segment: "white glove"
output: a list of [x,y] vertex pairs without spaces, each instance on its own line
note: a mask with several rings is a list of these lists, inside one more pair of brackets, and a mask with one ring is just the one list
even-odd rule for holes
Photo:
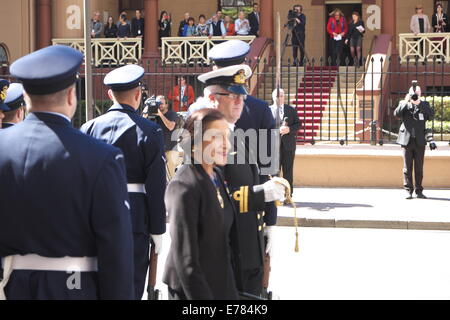
[[265,253],[272,257],[273,253],[273,226],[269,226],[264,229],[264,236],[267,237],[267,242],[266,246]]
[[269,202],[278,201],[283,202],[285,199],[285,187],[282,185],[276,182],[276,178],[274,178],[261,185],[264,190],[265,200],[265,202]]
[[151,240],[152,238],[155,248],[155,252],[158,256],[161,253],[162,249],[162,247],[163,235],[151,235]]

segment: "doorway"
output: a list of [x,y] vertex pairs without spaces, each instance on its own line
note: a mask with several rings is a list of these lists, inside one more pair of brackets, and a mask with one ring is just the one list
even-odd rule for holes
[[[341,3],[343,4],[335,3],[331,4],[327,4],[325,12],[325,20],[327,24],[330,17],[329,14],[336,9],[340,9],[343,13],[348,24],[352,21],[352,13],[356,11],[361,14],[361,19],[365,20],[364,19],[362,8],[362,3]],[[325,24],[326,42],[326,49],[325,53],[326,55],[326,59],[331,56],[330,37],[326,30],[326,26]],[[348,45],[344,45],[343,57],[344,61],[349,57],[350,64],[354,64],[351,58],[350,49]]]

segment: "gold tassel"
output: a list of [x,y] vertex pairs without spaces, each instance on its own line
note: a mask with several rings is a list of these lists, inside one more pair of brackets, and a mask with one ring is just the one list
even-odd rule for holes
[[[291,196],[291,190],[289,182],[284,179],[280,178],[279,177],[276,181],[276,182],[284,186],[286,191],[285,192],[286,201],[292,205],[293,206],[294,214],[295,237],[295,252],[298,253],[299,251],[299,240],[298,225],[298,221],[296,209],[296,205]],[[277,200],[276,205],[278,206],[282,205]],[[272,179],[272,177],[269,178]]]

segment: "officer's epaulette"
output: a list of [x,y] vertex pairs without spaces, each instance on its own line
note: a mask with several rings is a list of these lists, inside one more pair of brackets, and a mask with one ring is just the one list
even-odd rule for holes
[[239,191],[234,192],[233,197],[235,201],[239,201],[240,205],[240,213],[244,213],[248,212],[248,203],[249,191],[249,187],[247,186],[243,186],[245,187],[241,187]]

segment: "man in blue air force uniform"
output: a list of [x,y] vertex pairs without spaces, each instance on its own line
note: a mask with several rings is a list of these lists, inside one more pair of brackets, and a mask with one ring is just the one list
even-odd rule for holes
[[60,46],[52,46],[32,53],[13,63],[10,69],[13,77],[22,81],[26,92],[25,99],[31,113],[26,120],[6,130],[0,130],[0,244],[0,253],[3,269],[3,279],[0,284],[0,299],[133,299],[135,295],[133,283],[133,242],[124,161],[120,150],[83,134],[71,126],[71,118],[75,113],[77,102],[75,85],[78,70],[83,60],[82,54],[72,48]]
[[107,94],[114,103],[107,113],[83,125],[81,131],[89,135],[120,148],[124,155],[126,166],[134,239],[135,287],[137,300],[142,298],[149,261],[149,254],[150,236],[155,246],[155,253],[159,254],[162,244],[162,235],[166,230],[166,212],[164,202],[164,196],[166,184],[166,170],[164,154],[163,131],[158,125],[143,118],[137,113],[141,100],[141,90],[140,81],[144,75],[144,68],[134,65],[129,65],[117,69],[109,73],[104,80],[104,84],[111,88]]
[[23,121],[25,114],[25,104],[23,96],[23,85],[19,83],[12,83],[9,87],[7,91],[5,102],[9,110],[5,112],[5,116],[3,120],[2,128],[4,129],[9,128]]

